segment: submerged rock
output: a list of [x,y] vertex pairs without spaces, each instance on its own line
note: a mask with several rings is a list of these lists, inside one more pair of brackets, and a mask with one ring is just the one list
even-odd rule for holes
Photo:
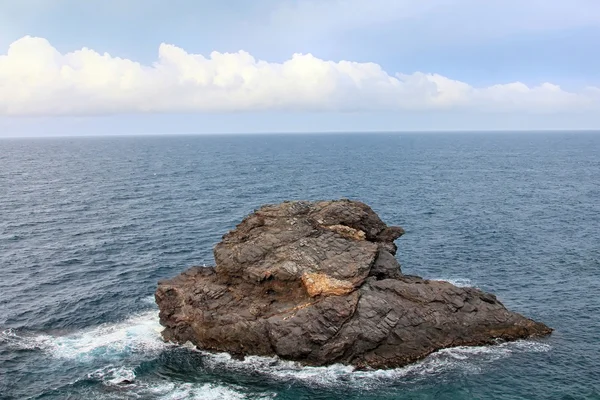
[[175,278],[159,282],[155,297],[160,310],[160,322],[165,328],[162,333],[166,340],[181,343],[189,341],[201,349],[230,353],[235,356],[254,355],[277,356],[311,365],[342,363],[359,367],[388,368],[402,366],[420,359],[439,349],[455,346],[482,345],[549,334],[552,330],[545,325],[509,311],[492,295],[473,288],[463,288],[444,282],[403,275],[395,256],[397,248],[393,242],[405,232],[399,227],[388,227],[371,208],[361,202],[342,200],[315,202],[290,202],[264,206],[247,217],[214,248],[216,267],[193,267]]

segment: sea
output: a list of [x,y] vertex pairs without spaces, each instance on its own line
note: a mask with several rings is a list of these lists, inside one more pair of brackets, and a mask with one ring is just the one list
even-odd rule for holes
[[[429,132],[425,133],[304,134],[18,138],[0,138],[0,399],[538,399],[600,399],[600,132]],[[387,224],[403,226],[407,233],[397,241],[403,272],[492,292],[510,309],[554,327],[552,336],[485,347],[460,347],[440,351],[413,365],[397,369],[357,371],[348,366],[308,367],[275,358],[248,357],[242,360],[163,342],[153,295],[159,279],[173,277],[192,265],[212,265],[212,247],[245,216],[263,204],[292,200],[358,199],[370,205]]]

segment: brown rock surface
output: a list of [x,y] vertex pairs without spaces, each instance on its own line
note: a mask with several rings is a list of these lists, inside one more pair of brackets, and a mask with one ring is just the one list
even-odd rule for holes
[[395,256],[396,248],[394,241],[405,232],[400,227],[388,227],[365,203],[341,200],[316,202],[290,202],[264,206],[246,218],[214,248],[216,267],[194,267],[174,278],[160,282],[155,297],[160,309],[160,322],[164,327],[163,338],[180,344],[189,341],[201,349],[228,352],[235,355],[273,355],[311,365],[324,365],[338,362],[363,367],[387,368],[401,366],[420,359],[438,349],[455,346],[492,344],[500,340],[512,340],[549,334],[551,328],[507,310],[494,296],[473,288],[460,288],[443,281],[433,281],[403,275]]

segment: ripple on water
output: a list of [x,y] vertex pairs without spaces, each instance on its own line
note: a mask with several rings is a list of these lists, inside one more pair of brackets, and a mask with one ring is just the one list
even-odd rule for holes
[[[600,289],[598,233],[600,222],[599,175],[600,134],[511,134],[445,135],[428,134],[370,135],[92,138],[0,140],[0,189],[0,217],[0,370],[0,394],[22,398],[60,386],[54,398],[148,398],[152,386],[158,391],[156,398],[200,397],[202,392],[221,393],[220,397],[276,392],[279,398],[311,398],[315,394],[332,398],[349,398],[347,388],[374,388],[373,397],[452,398],[593,398],[600,369],[594,355],[600,351],[598,310]],[[407,273],[491,291],[510,308],[557,329],[546,341],[493,347],[444,350],[406,368],[387,371],[355,371],[347,367],[307,368],[275,359],[236,361],[225,355],[208,355],[164,344],[159,338],[156,312],[145,314],[153,301],[143,299],[154,292],[157,280],[175,275],[191,265],[213,264],[212,248],[228,230],[259,205],[290,199],[332,199],[343,197],[359,199],[370,205],[387,222],[403,226],[407,233],[399,241],[398,259]],[[132,372],[137,392],[112,384]],[[87,377],[102,370],[106,377]]]

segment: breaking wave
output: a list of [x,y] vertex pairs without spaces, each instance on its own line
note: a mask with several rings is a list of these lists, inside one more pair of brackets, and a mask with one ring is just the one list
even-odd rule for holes
[[460,287],[476,287],[476,285],[470,280],[472,279],[464,278],[436,278],[431,280],[444,281],[445,281],[450,283],[455,286]]
[[400,368],[385,370],[357,370],[351,366],[338,364],[325,367],[307,367],[295,362],[281,360],[275,357],[266,357],[250,356],[242,360],[236,360],[226,353],[215,354],[200,351],[206,357],[205,364],[208,368],[221,368],[238,371],[244,373],[254,373],[258,372],[280,381],[299,381],[312,386],[354,386],[366,389],[404,379],[420,379],[454,370],[460,370],[472,373],[481,373],[485,365],[499,359],[505,358],[517,353],[532,352],[536,353],[549,351],[551,348],[548,344],[527,340],[489,346],[465,347],[467,346],[444,349],[434,353],[419,362]]
[[[149,381],[145,378],[137,379],[135,370],[139,362],[132,364],[132,355],[139,352],[144,359],[155,358],[162,352],[176,347],[161,340],[157,311],[153,310],[114,324],[107,324],[61,336],[43,335],[20,335],[10,329],[0,334],[0,341],[20,349],[42,351],[52,357],[80,363],[107,360],[107,365],[88,374],[87,379],[99,382],[105,387],[120,389],[110,396],[117,399],[133,393],[140,398],[175,399],[244,399],[243,389],[211,383],[206,384],[171,381]],[[197,350],[190,344],[183,347],[202,356],[202,367],[206,373],[216,373],[223,372],[258,375],[266,379],[282,383],[300,384],[316,387],[335,387],[340,386],[364,389],[371,389],[394,383],[419,380],[456,370],[474,374],[481,373],[487,364],[514,354],[528,352],[548,352],[551,347],[545,343],[527,340],[490,346],[478,347],[458,347],[440,350],[421,361],[402,368],[386,370],[355,370],[352,366],[336,365],[324,367],[307,367],[295,362],[285,361],[275,357],[248,356],[243,360],[234,359],[227,353],[210,353]]]
[[71,359],[81,361],[86,361],[101,358],[113,358],[118,359],[127,354],[134,353],[155,354],[167,348],[169,344],[163,342],[160,336],[161,327],[158,321],[158,313],[153,310],[144,313],[138,314],[122,322],[106,324],[64,335],[55,335],[43,334],[37,335],[19,334],[12,330],[7,330],[0,334],[0,342],[5,342],[16,348],[31,350],[39,349],[56,358]]
[[210,383],[195,383],[159,380],[161,381],[152,380],[148,381],[142,380],[137,380],[133,368],[107,366],[88,375],[87,379],[98,381],[110,389],[108,393],[100,391],[97,396],[101,398],[126,399],[134,398],[166,400],[192,399],[213,400],[236,400],[249,398],[243,392],[244,388],[231,385],[225,385]]

